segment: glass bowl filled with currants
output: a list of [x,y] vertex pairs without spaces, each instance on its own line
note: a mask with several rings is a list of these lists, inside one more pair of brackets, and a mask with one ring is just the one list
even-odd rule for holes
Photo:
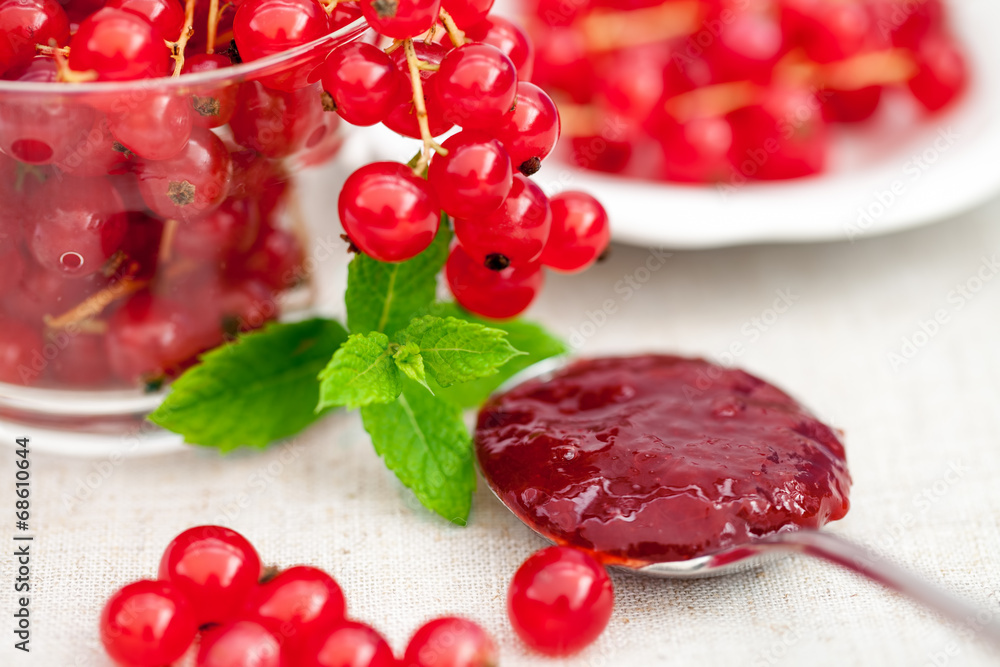
[[296,182],[302,170],[329,162],[340,148],[342,118],[330,110],[319,81],[327,55],[339,46],[374,37],[356,3],[247,0],[224,4],[211,0],[69,0],[4,0],[0,5],[0,406],[4,419],[74,429],[95,429],[139,420],[159,403],[159,387],[193,363],[199,354],[308,302],[310,277],[305,260],[311,222],[305,219]]

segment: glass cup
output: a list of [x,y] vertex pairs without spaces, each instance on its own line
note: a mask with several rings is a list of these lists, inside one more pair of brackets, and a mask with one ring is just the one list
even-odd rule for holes
[[320,220],[306,220],[299,181],[336,156],[342,141],[339,116],[325,106],[317,68],[333,48],[371,34],[363,19],[312,43],[262,60],[183,76],[114,83],[54,83],[55,61],[37,58],[21,81],[0,81],[0,421],[65,433],[119,434],[135,428],[161,402],[165,384],[194,363],[199,355],[287,313],[309,307],[311,278],[306,255],[311,231],[336,223],[332,214]]

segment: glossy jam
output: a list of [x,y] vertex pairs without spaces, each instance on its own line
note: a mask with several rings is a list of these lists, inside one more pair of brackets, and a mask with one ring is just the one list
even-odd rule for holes
[[475,439],[478,458],[486,480],[504,503],[534,530],[558,542],[598,551],[607,561],[633,565],[691,559],[781,531],[818,527],[847,514],[850,483],[843,446],[834,432],[781,390],[745,372],[718,367],[704,360],[652,355],[579,361],[557,372],[550,380],[533,379],[490,401],[480,413]]

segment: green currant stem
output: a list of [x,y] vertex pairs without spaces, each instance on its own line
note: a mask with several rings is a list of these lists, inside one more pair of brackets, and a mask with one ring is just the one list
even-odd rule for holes
[[441,155],[447,155],[447,150],[440,146],[434,139],[430,131],[428,116],[420,72],[420,61],[416,54],[412,39],[406,39],[403,44],[405,51],[409,72],[415,110],[423,144],[421,156],[414,168],[414,173],[422,176],[430,161],[432,152],[436,152]]

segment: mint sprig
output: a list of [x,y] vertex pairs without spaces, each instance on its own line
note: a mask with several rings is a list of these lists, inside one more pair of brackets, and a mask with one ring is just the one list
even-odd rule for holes
[[334,407],[358,409],[377,452],[405,486],[429,509],[462,526],[467,522],[476,481],[471,437],[463,420],[463,409],[479,406],[504,380],[537,361],[566,352],[566,346],[538,325],[517,320],[497,322],[475,317],[454,304],[437,302],[438,276],[446,262],[452,234],[444,223],[431,247],[409,261],[390,264],[357,254],[349,264],[346,297],[348,329],[331,320],[316,319],[292,324],[274,324],[210,353],[174,383],[169,397],[150,418],[165,428],[183,434],[187,441],[228,451],[242,445],[257,447],[294,435]]

